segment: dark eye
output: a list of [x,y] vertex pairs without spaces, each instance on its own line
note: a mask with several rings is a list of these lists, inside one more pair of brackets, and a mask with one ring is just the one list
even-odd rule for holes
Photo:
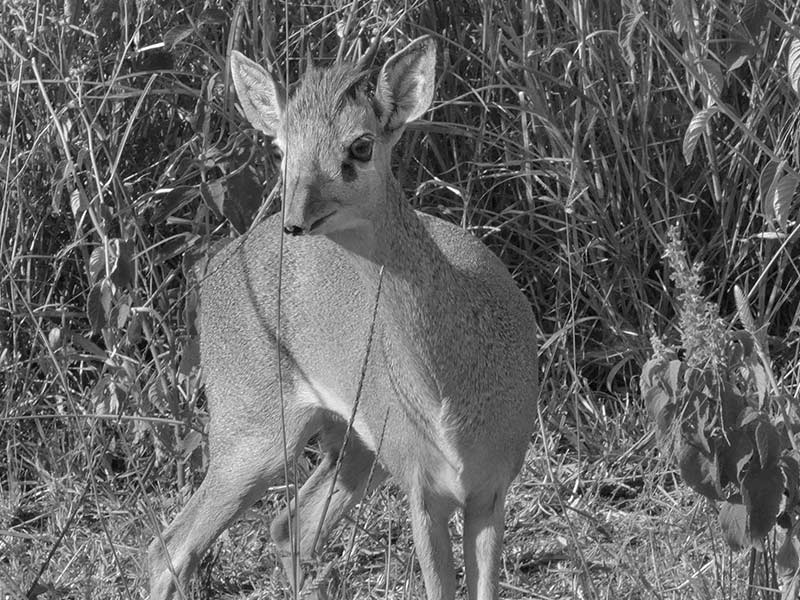
[[362,162],[366,162],[372,159],[373,143],[373,138],[366,136],[362,136],[354,141],[349,148],[349,154],[352,159]]

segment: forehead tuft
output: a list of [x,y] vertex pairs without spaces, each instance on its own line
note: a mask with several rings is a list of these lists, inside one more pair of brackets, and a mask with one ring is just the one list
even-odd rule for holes
[[295,92],[290,99],[287,111],[290,123],[297,124],[311,121],[332,124],[352,107],[363,111],[371,106],[364,88],[368,73],[357,70],[353,63],[337,63],[329,67],[321,68],[311,66],[303,76]]

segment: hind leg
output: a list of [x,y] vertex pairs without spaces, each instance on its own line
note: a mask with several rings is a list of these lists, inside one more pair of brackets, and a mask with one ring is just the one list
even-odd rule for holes
[[[186,505],[164,532],[151,543],[148,553],[150,572],[150,600],[169,600],[173,598],[185,598],[189,581],[200,559],[220,533],[226,529],[236,517],[264,494],[267,486],[283,473],[284,457],[280,425],[237,421],[230,419],[221,423],[212,420],[212,451],[210,469],[201,485]],[[287,415],[286,436],[290,458],[297,453],[314,431],[315,427],[313,412],[298,412]]]
[[[375,488],[387,475],[375,461],[375,455],[358,437],[355,432],[351,432],[338,475],[336,475],[336,464],[343,444],[346,424],[336,417],[323,425],[320,435],[323,457],[320,463],[299,491],[296,499],[272,523],[271,532],[290,582],[297,582],[297,589],[301,589],[303,582],[302,569],[297,569],[298,562],[309,560],[321,549],[334,526],[366,493],[370,472],[373,471],[370,488]],[[295,514],[299,512],[299,536],[293,552],[292,540],[295,535]]]

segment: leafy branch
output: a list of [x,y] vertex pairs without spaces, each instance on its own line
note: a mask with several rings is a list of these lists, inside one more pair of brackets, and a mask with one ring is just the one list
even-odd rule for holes
[[716,307],[703,299],[700,287],[701,264],[688,262],[686,248],[676,228],[672,228],[665,254],[677,292],[680,347],[667,347],[658,337],[653,340],[654,353],[644,366],[641,379],[641,389],[661,446],[675,457],[683,481],[698,494],[720,503],[719,520],[725,539],[733,549],[752,548],[762,550],[764,540],[777,525],[787,531],[777,558],[779,570],[787,577],[798,570],[798,515],[800,511],[800,453],[797,448],[800,417],[795,403],[775,385],[765,351],[751,330],[731,331],[718,316]]

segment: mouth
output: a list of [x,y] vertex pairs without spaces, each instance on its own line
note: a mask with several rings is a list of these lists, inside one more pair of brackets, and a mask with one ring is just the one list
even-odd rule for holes
[[309,234],[317,233],[317,230],[329,220],[330,218],[336,214],[336,210],[329,213],[314,221],[309,228],[308,231]]

